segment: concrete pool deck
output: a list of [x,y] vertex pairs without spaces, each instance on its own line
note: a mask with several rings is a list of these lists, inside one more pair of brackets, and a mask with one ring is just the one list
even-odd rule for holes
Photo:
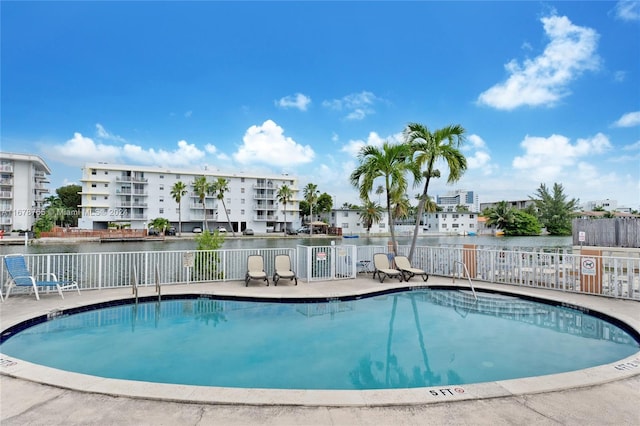
[[[208,424],[328,424],[343,425],[393,424],[640,424],[640,353],[612,364],[563,374],[469,385],[406,389],[359,391],[325,391],[238,389],[171,385],[113,380],[59,371],[3,356],[0,365],[0,424],[5,425],[44,424],[176,424],[185,425]],[[382,285],[369,275],[350,280],[307,283],[301,280],[296,288],[284,280],[280,286],[265,287],[253,281],[248,288],[240,281],[200,284],[162,286],[163,295],[185,293],[284,298],[291,297],[336,297],[373,292],[407,285],[388,278]],[[130,288],[66,293],[64,301],[55,293],[42,295],[40,301],[28,295],[12,296],[1,305],[0,322],[2,330],[27,319],[56,310],[132,297]],[[476,282],[476,288],[494,290],[555,300],[601,312],[622,320],[640,332],[640,302],[620,300],[540,289]],[[427,285],[451,286],[451,278],[431,277]],[[140,297],[154,295],[154,287],[140,287]],[[414,278],[409,285],[422,286],[422,281]],[[456,279],[455,285],[464,286],[464,281]]]

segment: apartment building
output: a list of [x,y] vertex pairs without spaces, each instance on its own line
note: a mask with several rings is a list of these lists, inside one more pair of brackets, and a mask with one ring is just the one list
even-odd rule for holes
[[450,212],[455,212],[458,206],[466,207],[468,211],[475,212],[480,212],[479,197],[473,191],[461,190],[449,191],[446,195],[436,196],[436,203],[443,211]]
[[[342,228],[342,235],[348,235],[353,234],[355,235],[367,233],[366,225],[361,219],[359,210],[342,208],[337,208],[328,213],[321,214],[322,219],[327,220],[330,226]],[[382,211],[380,222],[373,223],[369,232],[371,235],[380,234],[385,234],[390,232],[388,225],[388,215],[386,211]]]
[[[240,232],[248,228],[260,233],[300,227],[299,205],[300,195],[297,178],[286,175],[250,175],[245,173],[223,174],[218,171],[200,170],[182,170],[166,168],[98,163],[87,163],[83,169],[81,183],[81,206],[82,216],[79,220],[79,227],[86,229],[105,229],[113,225],[128,226],[134,229],[144,229],[156,218],[166,218],[177,229],[180,215],[183,232],[190,232],[197,228],[215,229],[222,226],[230,231],[227,221],[227,213],[234,231]],[[194,188],[195,179],[205,176],[210,183],[220,178],[227,179],[229,191],[224,196],[225,213],[222,201],[217,199],[216,194],[207,194],[203,204]],[[293,194],[292,200],[285,205],[277,201],[277,190],[284,185],[290,186]],[[177,181],[185,184],[188,193],[182,197],[180,207],[170,193]]]
[[0,229],[6,233],[15,230],[30,230],[39,215],[43,210],[44,201],[49,191],[48,187],[51,171],[42,158],[36,155],[15,153],[0,152]]
[[424,223],[423,228],[429,233],[433,233],[459,235],[470,235],[478,233],[478,213],[470,212],[446,212],[429,213],[424,214]]

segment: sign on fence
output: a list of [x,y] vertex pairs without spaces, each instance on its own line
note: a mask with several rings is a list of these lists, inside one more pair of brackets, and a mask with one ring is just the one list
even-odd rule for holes
[[326,252],[317,252],[316,257],[318,261],[325,261],[327,259],[327,255]]
[[593,257],[583,257],[581,260],[581,272],[583,275],[594,276],[596,275],[596,259]]
[[194,253],[192,252],[185,252],[183,255],[183,267],[187,268],[191,268],[194,267]]

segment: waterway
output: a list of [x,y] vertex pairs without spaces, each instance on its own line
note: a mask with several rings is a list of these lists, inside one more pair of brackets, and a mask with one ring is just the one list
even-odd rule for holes
[[[23,253],[29,254],[52,253],[128,252],[136,251],[195,250],[197,243],[191,235],[180,238],[169,238],[163,241],[107,242],[103,243],[93,242],[56,243],[21,245],[8,245],[0,246],[0,254]],[[460,246],[466,244],[499,248],[541,249],[570,249],[572,245],[572,237],[539,236],[533,237],[458,236],[426,236],[418,238],[417,246]],[[331,238],[324,238],[316,235],[312,238],[295,236],[281,237],[249,237],[239,236],[235,237],[227,236],[224,242],[222,249],[268,248],[295,247],[299,245],[330,245],[332,241],[337,245],[377,245],[386,246],[390,239],[389,237]],[[411,236],[398,236],[397,240],[399,245],[411,245]]]

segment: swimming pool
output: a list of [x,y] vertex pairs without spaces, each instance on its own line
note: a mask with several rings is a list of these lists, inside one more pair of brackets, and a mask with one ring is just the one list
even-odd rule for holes
[[361,389],[404,388],[475,383],[571,371],[612,362],[637,353],[639,343],[624,329],[581,311],[493,293],[479,293],[478,303],[467,292],[447,290],[418,290],[399,292],[387,292],[370,297],[287,303],[192,296],[136,305],[123,304],[71,315],[66,313],[15,333],[3,334],[2,353],[35,363],[96,376],[143,381],[211,386],[287,389]]

